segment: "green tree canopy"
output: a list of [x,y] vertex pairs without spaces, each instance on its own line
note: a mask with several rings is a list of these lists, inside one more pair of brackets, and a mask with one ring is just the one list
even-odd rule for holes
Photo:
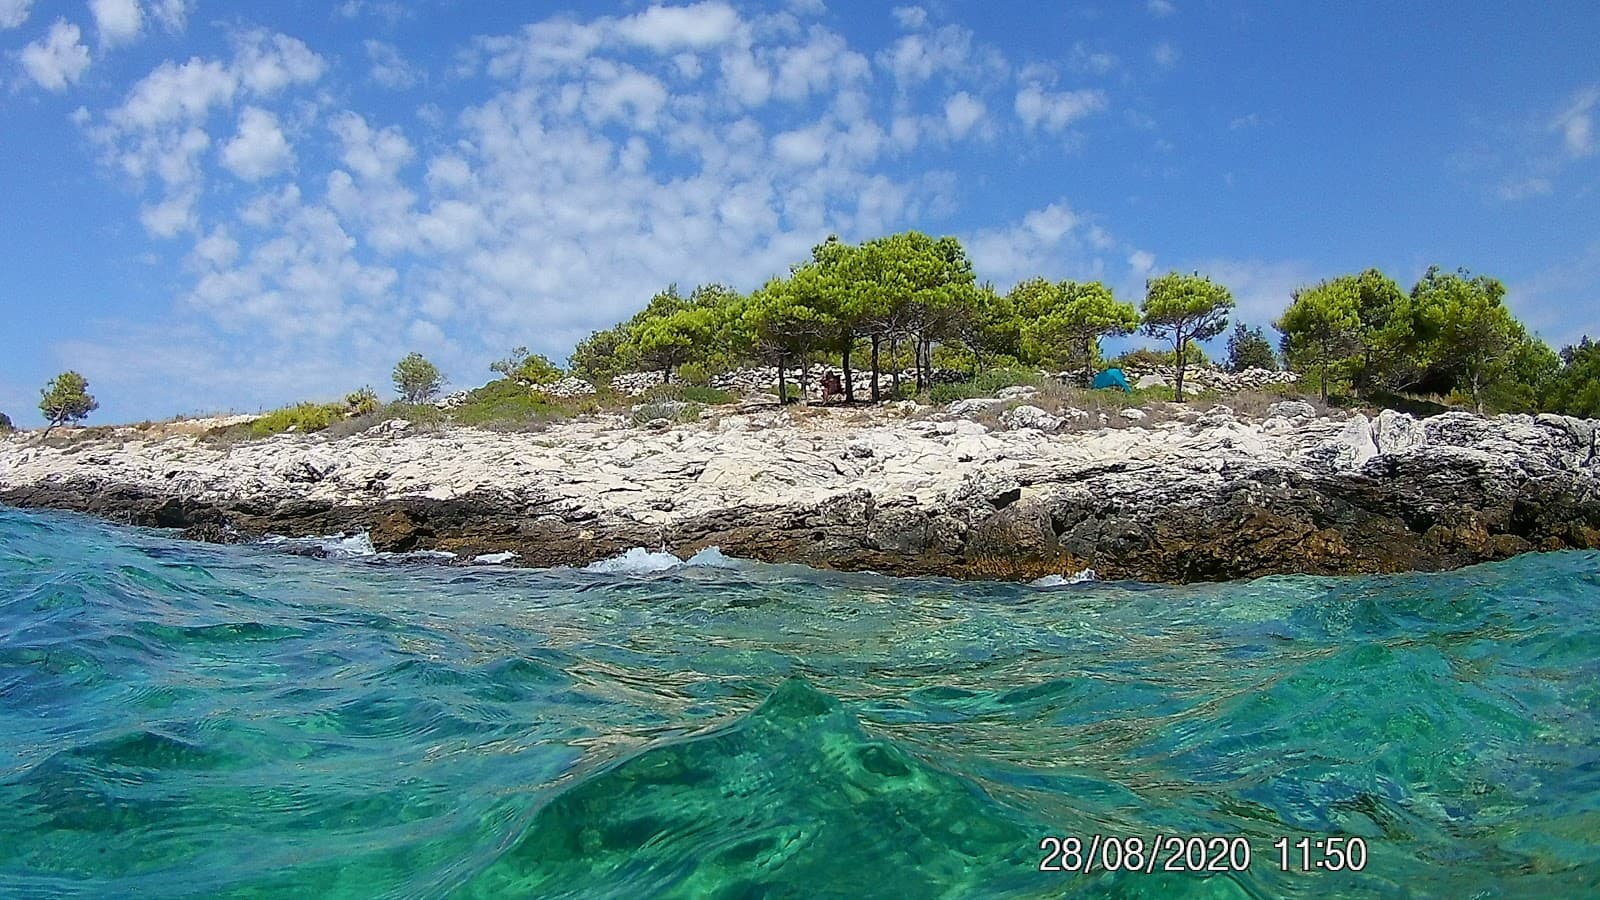
[[1487,391],[1493,382],[1505,373],[1510,354],[1523,335],[1503,303],[1505,288],[1501,282],[1488,276],[1474,276],[1464,269],[1448,274],[1433,265],[1411,292],[1414,320],[1421,320],[1419,331],[1423,337],[1428,358],[1455,377],[1457,385],[1468,392],[1477,411],[1483,413]]
[[507,358],[490,364],[491,371],[525,386],[540,384],[551,384],[563,378],[562,370],[542,354],[531,354],[526,347],[520,346],[513,349]]
[[1227,368],[1230,372],[1239,373],[1253,368],[1275,370],[1279,367],[1271,344],[1261,327],[1248,328],[1244,323],[1236,323],[1227,341]]
[[1273,326],[1284,335],[1284,352],[1294,367],[1317,366],[1320,376],[1320,389],[1323,402],[1327,401],[1337,362],[1350,357],[1356,351],[1360,324],[1357,305],[1359,296],[1356,278],[1344,276],[1295,292],[1290,306]]
[[1038,346],[1066,345],[1069,364],[1082,364],[1086,378],[1092,378],[1099,339],[1105,336],[1130,334],[1140,326],[1140,316],[1133,304],[1116,301],[1111,290],[1098,281],[1083,283],[1063,280],[1051,292],[1034,288],[1030,300],[1036,303],[1046,300],[1047,304],[1029,319],[1026,328]]
[[632,331],[632,340],[637,347],[640,360],[651,369],[662,372],[662,383],[669,381],[673,370],[694,358],[708,347],[717,326],[716,312],[708,307],[685,306],[667,315],[649,319]]
[[1574,416],[1600,419],[1600,346],[1585,335],[1577,345],[1564,348],[1560,355],[1562,366],[1553,376],[1545,391],[1544,406],[1551,411]]
[[88,392],[88,382],[80,373],[70,370],[57,375],[41,391],[40,410],[48,422],[45,434],[58,425],[83,420],[98,407],[98,402]]
[[569,370],[580,377],[585,378],[598,385],[607,384],[615,376],[631,370],[637,363],[633,347],[629,340],[624,326],[594,331],[586,338],[578,342],[568,360]]
[[1236,304],[1228,289],[1197,273],[1190,275],[1171,272],[1147,281],[1147,291],[1143,306],[1143,330],[1146,334],[1165,340],[1172,345],[1176,363],[1175,398],[1182,403],[1188,345],[1192,342],[1207,340],[1220,334],[1227,326],[1229,312]]
[[392,374],[393,385],[404,402],[416,404],[429,401],[438,395],[443,386],[444,380],[442,375],[436,367],[418,352],[411,352],[398,362]]

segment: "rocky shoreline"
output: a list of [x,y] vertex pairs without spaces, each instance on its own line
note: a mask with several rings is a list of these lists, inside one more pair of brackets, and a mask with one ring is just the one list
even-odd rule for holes
[[207,542],[367,532],[378,551],[432,551],[462,558],[511,553],[517,565],[584,565],[640,546],[685,556],[714,545],[730,556],[890,574],[1027,579],[1092,569],[1104,578],[1167,582],[1222,580],[1282,573],[1340,574],[1449,568],[1539,550],[1600,547],[1600,423],[1550,415],[1485,418],[1454,412],[1419,420],[1395,412],[1320,419],[1304,404],[1280,404],[1269,417],[1246,421],[1226,408],[1176,412],[1166,421],[1057,434],[1034,427],[1041,417],[1012,415],[994,427],[944,412],[898,408],[722,409],[702,423],[643,429],[616,415],[562,423],[540,432],[500,433],[458,428],[427,432],[395,422],[340,440],[293,434],[223,447],[192,434],[148,435],[131,429],[55,447],[21,434],[0,440],[0,505],[80,511],[123,523],[174,529]]

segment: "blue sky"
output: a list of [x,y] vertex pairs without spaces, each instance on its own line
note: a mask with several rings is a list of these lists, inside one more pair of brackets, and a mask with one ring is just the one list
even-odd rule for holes
[[905,6],[795,0],[756,4],[546,4],[360,0],[236,4],[197,0],[0,0],[0,411],[33,423],[40,384],[68,366],[84,372],[108,422],[335,397],[366,383],[386,391],[393,362],[412,348],[434,358],[459,387],[486,381],[488,363],[519,343],[562,360],[576,339],[627,316],[664,285],[721,281],[750,290],[833,231],[852,241],[909,228],[962,237],[982,278],[1004,289],[1027,276],[1102,280],[1135,301],[1149,272],[1199,269],[1233,288],[1243,321],[1267,325],[1299,285],[1377,265],[1408,286],[1432,262],[1501,277],[1515,313],[1556,346],[1600,332],[1600,62],[1600,9],[1591,0],[1534,4],[1206,2],[1202,0],[1038,3],[940,0]]

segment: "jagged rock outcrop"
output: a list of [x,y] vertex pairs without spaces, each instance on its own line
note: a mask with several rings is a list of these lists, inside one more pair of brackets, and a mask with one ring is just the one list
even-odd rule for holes
[[1283,572],[1346,573],[1445,568],[1535,550],[1600,547],[1600,456],[1596,423],[1556,416],[1482,418],[1457,412],[1420,420],[1387,411],[1375,417],[1307,418],[1299,407],[1257,422],[1242,421],[1224,406],[1182,420],[1055,434],[1042,408],[1016,407],[998,432],[967,419],[909,419],[897,408],[741,414],[657,431],[634,428],[618,416],[566,423],[532,435],[470,430],[373,432],[337,440],[291,435],[224,447],[188,435],[147,442],[133,432],[53,449],[19,434],[0,440],[0,503],[74,509],[122,522],[178,529],[197,539],[223,541],[366,531],[380,551],[446,551],[465,558],[512,551],[526,565],[584,564],[637,546],[664,547],[684,556],[711,544],[734,556],[903,574],[1028,577],[1093,568],[1103,577],[1164,581],[1228,579]]

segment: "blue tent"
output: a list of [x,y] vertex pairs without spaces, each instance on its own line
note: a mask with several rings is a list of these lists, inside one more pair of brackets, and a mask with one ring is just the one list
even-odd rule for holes
[[1118,368],[1109,368],[1095,376],[1091,386],[1096,389],[1107,388],[1119,388],[1131,394],[1131,388],[1122,370]]

